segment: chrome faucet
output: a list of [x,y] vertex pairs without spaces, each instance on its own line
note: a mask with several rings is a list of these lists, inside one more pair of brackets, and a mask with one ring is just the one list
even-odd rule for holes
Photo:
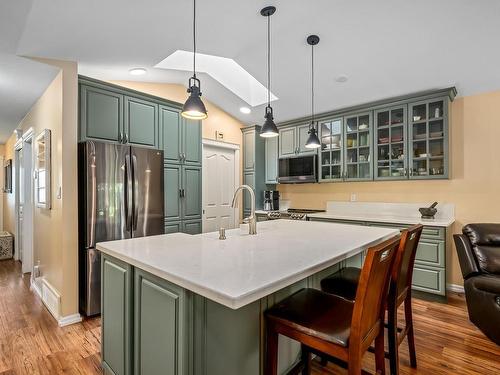
[[246,185],[242,185],[238,187],[234,193],[232,202],[231,207],[234,208],[236,207],[235,202],[236,204],[236,199],[239,191],[246,189],[248,190],[250,194],[251,204],[251,212],[249,217],[243,219],[243,222],[249,224],[249,235],[253,235],[257,234],[256,228],[257,224],[255,212],[255,195],[254,191],[250,186]]

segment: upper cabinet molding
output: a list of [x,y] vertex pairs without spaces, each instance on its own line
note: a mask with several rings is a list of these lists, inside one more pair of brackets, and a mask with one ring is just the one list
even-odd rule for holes
[[[450,101],[453,101],[457,94],[457,90],[455,86],[436,90],[431,90],[399,96],[362,104],[321,113],[315,116],[316,121],[320,122],[335,117],[341,117],[348,114],[353,113],[370,110],[376,110],[383,107],[400,105],[419,100],[428,100],[445,96],[449,97]],[[278,127],[308,123],[310,120],[310,116],[305,116],[300,118],[278,123]]]

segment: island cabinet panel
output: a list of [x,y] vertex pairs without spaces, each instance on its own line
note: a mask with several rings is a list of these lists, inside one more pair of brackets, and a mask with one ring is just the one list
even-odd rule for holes
[[181,137],[181,122],[179,110],[173,109],[166,106],[160,106],[159,113],[160,129],[162,133],[161,142],[161,147],[164,152],[164,158],[166,163],[181,163],[181,144],[182,140]]
[[106,374],[119,375],[127,375],[132,374],[132,315],[133,303],[132,299],[133,281],[133,271],[132,266],[123,262],[103,254],[101,265],[101,274],[102,280],[101,285],[102,327],[102,360],[103,368]]
[[123,110],[124,96],[115,92],[81,84],[80,89],[80,140],[91,139],[120,142],[123,134]]
[[188,373],[189,345],[187,296],[185,290],[164,280],[149,274],[141,270],[136,270],[135,274],[134,299],[134,375],[179,375]]
[[[447,246],[446,233],[446,228],[442,227],[424,226],[417,250],[413,276],[412,289],[442,296],[446,296],[446,250]],[[311,221],[320,221],[336,223],[344,223],[356,225],[363,225],[376,226],[403,230],[411,226],[407,224],[392,223],[370,222],[316,218],[310,218]],[[362,267],[365,258],[366,252],[364,252],[341,263],[343,267]]]
[[158,104],[153,102],[137,98],[127,96],[125,99],[124,133],[126,143],[142,147],[159,148],[158,116]]

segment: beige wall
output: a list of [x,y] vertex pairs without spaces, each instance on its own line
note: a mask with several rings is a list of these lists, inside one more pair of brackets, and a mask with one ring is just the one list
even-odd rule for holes
[[[211,139],[215,139],[215,132],[219,131],[224,133],[224,141],[241,145],[242,139],[242,135],[240,128],[244,126],[242,123],[219,108],[207,100],[203,99],[208,112],[208,118],[203,121],[203,138]],[[129,81],[112,81],[112,83],[132,89],[160,97],[180,103],[184,103],[188,95],[184,86],[176,84],[153,83]]]
[[[473,222],[500,222],[500,160],[498,144],[500,137],[500,91],[478,95],[458,98],[451,104],[450,143],[451,176],[450,180],[379,182],[335,183],[278,186],[283,198],[292,200],[292,205],[296,207],[323,208],[328,200],[345,201],[350,200],[350,193],[356,193],[358,201],[399,202],[445,202],[454,203],[456,207],[456,222],[452,228],[452,233],[459,233],[463,225]],[[455,249],[452,245],[448,250],[448,269],[447,282],[454,284],[463,284]]]
[[[78,281],[77,252],[78,248],[77,235],[77,187],[76,162],[77,152],[76,148],[77,136],[77,63],[48,60],[37,60],[62,69],[17,128],[25,130],[33,128],[35,137],[44,129],[50,129],[52,141],[51,183],[52,189],[51,193],[52,207],[51,211],[35,207],[34,216],[34,264],[40,263],[42,275],[56,290],[61,296],[61,316],[67,316],[78,312]],[[14,194],[4,194],[4,228],[15,234],[15,202]],[[5,146],[6,159],[14,158],[15,135],[11,135]],[[56,198],[60,187],[63,199]]]

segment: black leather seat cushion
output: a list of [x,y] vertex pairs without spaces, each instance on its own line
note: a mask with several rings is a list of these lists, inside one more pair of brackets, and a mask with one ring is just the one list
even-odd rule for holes
[[269,317],[277,319],[296,330],[336,344],[344,347],[348,346],[352,316],[354,306],[354,302],[314,289],[303,289],[298,292],[288,297],[271,308],[266,313]]
[[469,239],[476,257],[478,265],[482,272],[493,274],[500,274],[500,224],[469,224],[464,227],[462,231]]
[[321,281],[321,289],[326,292],[332,294],[342,297],[351,301],[355,300],[361,269],[353,267],[347,267],[342,269],[330,276],[322,280]]

